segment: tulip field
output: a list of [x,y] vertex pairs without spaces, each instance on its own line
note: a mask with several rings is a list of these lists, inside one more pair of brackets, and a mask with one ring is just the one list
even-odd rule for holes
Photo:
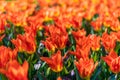
[[0,0],[0,80],[120,80],[120,0]]

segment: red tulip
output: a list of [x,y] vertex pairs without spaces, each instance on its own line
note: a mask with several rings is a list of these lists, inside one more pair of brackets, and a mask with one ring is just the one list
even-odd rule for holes
[[[5,22],[5,17],[0,17],[0,33],[3,33],[5,29],[5,25],[6,21]],[[2,16],[1,14],[0,16]]]

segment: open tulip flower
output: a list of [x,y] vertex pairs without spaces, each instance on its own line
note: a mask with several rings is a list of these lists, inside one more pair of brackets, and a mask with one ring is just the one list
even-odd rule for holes
[[76,47],[76,51],[72,52],[74,51],[70,51],[69,53],[75,56],[77,56],[75,57],[79,60],[81,58],[87,58],[89,55],[89,48],[87,48],[81,49],[77,44]]
[[[0,72],[6,75],[9,79],[10,80],[23,80],[21,79],[25,80],[28,80],[27,76],[28,72],[27,74],[28,68],[28,63],[25,61],[22,66],[15,60],[11,61],[7,64],[6,70],[0,69]],[[18,75],[19,75],[19,76],[18,77]]]
[[112,50],[109,54],[110,55],[105,56],[107,57],[102,57],[103,60],[107,63],[110,68],[110,70],[114,73],[119,73],[120,71],[120,58],[115,51]]
[[50,57],[52,58],[44,57],[40,57],[40,59],[44,61],[48,64],[52,71],[53,70],[55,72],[60,72],[63,68],[63,63],[61,53],[60,51],[57,51],[57,53],[55,53]]
[[11,60],[16,59],[17,55],[17,50],[13,49],[15,50],[11,50],[11,49],[4,46],[0,46],[0,67],[1,69],[6,67],[6,64]]
[[31,34],[26,34],[24,35],[19,35],[18,34],[17,39],[13,39],[12,42],[15,46],[17,50],[18,49],[20,52],[25,51],[30,54],[34,53],[36,49],[36,48],[35,44],[36,46],[35,42],[34,37],[33,38]]
[[68,35],[66,31],[66,28],[61,26],[62,27],[56,26],[58,27],[54,26],[50,26],[52,27],[45,27],[46,33],[45,35],[49,37],[45,39],[47,40],[45,41],[43,41],[43,42],[48,50],[50,51],[50,50],[54,52],[56,48],[59,49],[64,49],[66,46],[68,39]]
[[82,59],[79,59],[78,63],[76,60],[75,64],[80,76],[82,77],[80,78],[86,79],[90,79],[90,78],[92,74],[96,68],[96,67],[98,64],[98,62],[95,63],[95,65],[93,59],[86,59],[80,58]]
[[111,34],[109,36],[105,31],[102,36],[102,43],[106,50],[110,51],[111,50],[115,48],[116,42],[116,38],[117,40],[116,36],[115,36]]

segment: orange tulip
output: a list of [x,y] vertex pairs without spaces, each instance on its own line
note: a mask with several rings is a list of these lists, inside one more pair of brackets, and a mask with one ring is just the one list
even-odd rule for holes
[[[71,15],[71,13],[68,13],[67,12],[65,13],[63,15],[59,15],[55,17],[54,18],[55,24],[59,25],[63,24],[61,25],[67,28],[70,28],[71,26],[77,29],[79,29],[81,25],[80,21],[81,22],[82,21],[82,17],[80,16],[75,16],[77,15],[73,16],[70,16],[66,17],[66,14],[67,13],[67,15]],[[58,13],[60,13],[59,11]],[[72,8],[71,7],[71,9],[72,9]],[[58,10],[59,10],[59,9],[58,8]],[[58,18],[58,16],[59,16],[59,17]]]
[[86,11],[84,17],[84,18],[88,20],[92,19],[92,18],[96,12],[96,8],[94,4],[91,4],[91,0],[90,2],[86,2],[88,3],[86,8],[86,6],[85,5],[86,9],[85,8]]
[[[5,12],[8,14],[4,14],[7,16],[7,20],[11,21],[13,23],[18,26],[22,26],[20,25],[24,26],[28,25],[27,24],[26,20],[28,16],[32,14],[34,10],[36,5],[32,2],[34,1],[28,0],[30,1],[26,0],[22,1],[20,0],[16,0],[18,1],[13,1],[9,2],[9,3],[5,1],[3,2],[4,8],[3,7],[4,11]],[[14,9],[15,6],[16,9]]]
[[101,29],[102,23],[103,22],[101,18],[99,16],[99,19],[98,17],[96,21],[92,21],[91,24],[95,31],[99,31]]
[[[76,14],[78,15],[74,15],[72,18],[72,21],[69,23],[72,23],[73,27],[77,29],[81,29],[80,28],[82,25],[81,21],[82,23],[82,15]],[[76,8],[76,10],[77,10],[77,9]],[[69,18],[68,17],[68,19],[69,19]],[[63,20],[64,20],[64,19],[63,18]]]
[[88,58],[90,51],[91,44],[90,43],[90,39],[89,38],[84,36],[84,37],[77,39],[76,44],[77,42],[76,46],[76,50],[73,52],[71,52],[69,53],[75,55],[78,60],[81,58]]
[[38,31],[38,26],[33,24],[34,25],[24,27],[24,28],[26,35],[29,35],[34,38],[36,37],[37,29]]
[[73,35],[76,41],[84,37],[85,37],[86,33],[87,32],[83,29],[81,30],[79,30],[75,32],[76,31],[72,31],[72,35]]
[[36,45],[35,40],[33,36],[30,35],[32,34],[27,34],[27,33],[23,35],[20,35],[22,34],[17,35],[17,38],[12,40],[12,42],[15,46],[17,50],[18,48],[18,51],[23,52],[21,51],[25,51],[30,54],[34,53],[36,49]]
[[82,49],[77,45],[76,44],[76,49],[73,53],[73,51],[68,52],[71,54],[75,55],[78,60],[81,58],[85,58],[83,59],[88,58],[89,54],[89,49],[91,49],[87,47],[83,49]]
[[51,43],[51,38],[47,38],[46,41],[42,41],[45,46],[48,50],[49,51],[50,51],[54,52],[56,47],[53,43],[52,41]]
[[93,35],[89,35],[91,47],[93,51],[98,51],[100,48],[100,38],[101,40],[100,36]]
[[95,65],[93,59],[85,59],[81,58],[78,62],[76,60],[75,64],[79,73],[79,74],[81,77],[82,78],[90,78],[93,72],[98,64],[98,62],[95,63]]
[[89,37],[83,36],[85,37],[80,38],[76,40],[77,45],[79,45],[79,47],[83,49],[87,47],[90,47],[91,44],[90,43],[91,41]]
[[58,80],[62,80],[62,78],[60,76],[56,79]]
[[60,51],[56,51],[58,52],[56,53],[51,56],[51,58],[45,57],[40,57],[40,59],[44,61],[50,66],[51,70],[55,71],[53,72],[58,72],[62,71],[63,67],[62,59],[61,52]]
[[117,37],[112,34],[108,35],[105,31],[102,35],[102,43],[106,50],[109,51],[115,48],[117,38],[115,38]]
[[4,68],[9,61],[15,59],[17,55],[17,51],[15,50],[11,50],[11,49],[4,46],[0,46],[0,68]]
[[112,50],[109,54],[110,55],[105,56],[107,57],[102,57],[103,60],[107,63],[110,68],[110,70],[114,73],[119,73],[120,71],[120,58],[117,54],[117,53]]
[[115,34],[116,38],[117,36],[117,41],[119,41],[120,43],[120,31],[114,33],[112,34]]
[[66,28],[64,26],[58,25],[56,23],[56,26],[44,27],[45,31],[46,31],[45,34],[47,36],[51,36],[58,35],[67,36]]
[[120,24],[118,19],[116,18],[109,12],[107,17],[106,15],[104,18],[104,24],[106,27],[110,27],[113,31],[119,31],[120,29]]
[[4,74],[8,77],[9,80],[28,80],[27,77],[28,71],[27,73],[28,69],[28,63],[25,61],[22,66],[15,60],[11,61],[10,61],[7,66],[6,69],[7,70],[0,69],[0,72]]
[[45,27],[46,32],[45,35],[49,37],[45,39],[47,40],[42,42],[44,43],[46,48],[49,50],[53,50],[54,51],[56,49],[61,49],[65,48],[66,45],[68,40],[68,35],[66,31],[66,28],[65,28],[61,26],[53,26],[49,27]]
[[53,43],[56,47],[58,49],[64,49],[67,43],[68,39],[68,35],[55,35],[51,37]]
[[76,42],[77,44],[75,45],[78,45],[80,50],[83,52],[81,53],[84,53],[88,55],[90,50],[91,45],[90,41],[91,42],[89,38],[90,37],[84,37],[82,38],[77,40]]

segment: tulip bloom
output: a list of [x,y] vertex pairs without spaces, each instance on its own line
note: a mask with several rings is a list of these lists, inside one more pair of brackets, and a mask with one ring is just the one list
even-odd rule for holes
[[120,25],[119,27],[120,24],[118,19],[114,17],[110,12],[107,17],[106,15],[104,18],[104,24],[106,27],[110,27],[113,31],[119,31],[120,29]]
[[51,38],[47,38],[46,41],[42,41],[45,46],[48,50],[49,51],[50,51],[54,52],[56,47],[53,43],[52,41],[51,43]]
[[93,59],[86,59],[80,58],[82,59],[79,59],[78,63],[76,60],[75,64],[79,73],[79,76],[80,74],[81,78],[85,78],[90,79],[91,76],[95,69],[98,64],[98,62],[95,63],[95,65]]
[[53,26],[49,27],[45,27],[46,32],[45,35],[49,37],[45,39],[47,40],[43,41],[43,43],[45,46],[49,51],[52,50],[54,52],[55,49],[64,49],[66,46],[68,39],[68,35],[65,28],[61,26],[62,27],[58,26]]
[[36,45],[34,37],[30,34],[26,34],[22,35],[21,34],[17,35],[17,38],[12,40],[12,42],[15,46],[17,50],[18,48],[18,51],[23,52],[21,51],[25,51],[30,54],[34,53],[36,49]]
[[83,38],[79,38],[76,42],[77,44],[76,45],[76,49],[73,53],[72,51],[68,53],[75,55],[78,60],[81,58],[85,58],[84,59],[89,57],[91,44],[90,43],[90,39],[89,38],[84,36]]
[[44,61],[50,66],[51,70],[55,71],[53,72],[58,72],[62,71],[63,67],[62,59],[61,52],[60,51],[56,51],[58,52],[54,54],[50,57],[52,58],[44,57],[39,58]]
[[81,58],[88,58],[89,54],[89,49],[91,48],[87,47],[83,49],[81,49],[77,44],[76,49],[73,53],[73,51],[68,52],[71,54],[75,56],[77,56],[75,57],[79,60]]
[[95,31],[99,31],[101,29],[102,23],[103,22],[100,16],[98,19],[97,17],[97,20],[91,22],[91,24]]
[[15,59],[17,55],[17,51],[15,50],[11,50],[11,49],[4,46],[0,46],[0,68],[2,68],[6,67],[6,64],[11,60]]
[[56,48],[60,49],[64,49],[66,46],[68,39],[68,35],[55,35],[51,37],[53,44],[55,44]]
[[120,31],[117,32],[112,34],[115,34],[116,38],[117,36],[117,41],[119,41],[120,43]]
[[107,63],[110,68],[110,70],[114,73],[119,73],[120,71],[120,58],[117,54],[117,53],[112,50],[109,54],[110,55],[105,56],[107,57],[102,57],[103,60]]
[[112,34],[108,35],[105,31],[102,35],[102,43],[106,50],[109,51],[115,48],[117,38],[115,38],[117,37]]
[[87,32],[83,29],[81,30],[76,31],[78,32],[72,31],[72,35],[73,35],[76,41],[77,41],[82,38],[85,37],[86,33]]
[[91,48],[93,51],[98,51],[100,47],[100,38],[101,40],[100,36],[93,35],[89,35],[90,40]]
[[10,61],[7,66],[6,70],[0,69],[0,72],[4,74],[8,77],[9,80],[29,80],[27,79],[28,69],[28,63],[25,61],[22,66],[15,60],[11,61]]

